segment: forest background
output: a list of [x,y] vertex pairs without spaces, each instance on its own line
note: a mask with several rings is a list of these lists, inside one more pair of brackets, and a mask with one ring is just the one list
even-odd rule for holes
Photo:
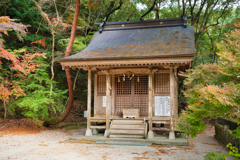
[[[239,114],[240,106],[240,45],[239,16],[240,18],[239,0],[127,0],[82,0],[80,3],[80,10],[77,23],[76,34],[71,54],[77,53],[86,47],[90,41],[94,33],[98,31],[99,27],[93,23],[102,21],[106,17],[107,22],[132,21],[155,19],[170,18],[193,15],[195,17],[188,20],[188,25],[194,26],[195,36],[195,46],[197,52],[192,64],[193,69],[189,70],[185,73],[179,73],[179,77],[187,77],[185,78],[179,78],[179,111],[181,115],[178,121],[178,127],[193,137],[204,130],[206,126],[205,122],[221,116],[235,121],[240,122]],[[68,44],[77,1],[71,0],[1,0],[0,5],[0,107],[1,118],[7,118],[11,115],[22,115],[28,118],[40,120],[46,120],[52,117],[58,116],[65,110],[68,103],[68,87],[65,72],[55,58],[63,58]],[[74,95],[74,100],[79,100],[83,102],[84,107],[86,107],[87,93],[87,75],[86,71],[79,69],[71,70],[71,76],[73,81]],[[238,131],[236,135],[240,137],[239,127]],[[79,116],[83,116],[83,112],[79,112]]]

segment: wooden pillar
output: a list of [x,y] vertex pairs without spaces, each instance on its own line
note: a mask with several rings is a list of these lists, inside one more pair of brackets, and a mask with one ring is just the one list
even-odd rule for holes
[[174,72],[175,78],[175,98],[174,101],[175,99],[174,106],[175,104],[174,109],[175,107],[174,111],[175,110],[174,114],[174,118],[177,119],[178,117],[178,80],[177,73],[177,69],[176,67],[174,71],[176,72]]
[[148,82],[149,80],[149,114],[148,112],[149,116],[148,114],[149,119],[148,122],[149,120],[149,125],[148,138],[154,138],[154,135],[152,129],[152,118],[153,102],[153,87],[152,83],[153,85],[152,81],[153,77],[152,68],[151,71],[149,75]]
[[112,74],[112,87],[111,85],[112,89],[111,92],[112,90],[111,104],[111,117],[115,116],[114,115],[115,109],[115,74]]
[[170,128],[169,139],[175,139],[174,126],[174,121],[175,105],[175,91],[176,87],[175,78],[173,70],[175,68],[171,67],[170,70]]
[[92,132],[90,127],[91,123],[90,124],[91,112],[91,68],[89,68],[88,71],[88,91],[87,106],[87,112],[88,110],[87,114],[88,112],[87,117],[87,129],[85,135],[86,136],[92,136]]
[[104,135],[104,137],[108,137],[109,127],[110,110],[110,76],[108,73],[106,76],[106,129]]

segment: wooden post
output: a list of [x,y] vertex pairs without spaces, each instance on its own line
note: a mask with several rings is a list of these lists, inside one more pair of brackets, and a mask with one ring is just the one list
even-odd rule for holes
[[153,85],[152,81],[153,77],[152,68],[151,71],[149,75],[149,114],[148,112],[149,116],[148,115],[149,119],[149,125],[148,138],[154,138],[154,135],[152,129],[152,116],[153,100],[153,91],[152,93],[153,89],[153,87],[152,83]]
[[87,129],[85,135],[86,136],[92,136],[92,132],[90,127],[91,123],[90,124],[91,112],[91,68],[89,68],[88,71],[88,97],[87,101],[88,99],[87,108],[88,113],[87,116]]
[[115,116],[114,115],[115,109],[115,74],[112,74],[112,86],[111,86],[112,88],[111,92],[112,90],[111,104],[112,102],[111,107],[111,117]]
[[175,99],[174,106],[175,104],[174,109],[175,107],[174,111],[175,109],[174,117],[175,119],[178,118],[178,81],[177,72],[177,68],[175,68],[175,73],[174,71],[175,79]]
[[[97,75],[95,72],[94,77],[94,97],[97,97]],[[92,135],[98,135],[98,133],[99,133],[97,128],[93,128],[92,131]],[[95,106],[96,102],[96,98],[94,101],[94,113],[93,117],[95,117],[96,113],[95,107],[96,105]],[[96,121],[95,124],[96,126]]]
[[173,71],[173,67],[171,67],[170,70],[170,128],[169,139],[175,139],[174,126],[174,120],[175,104],[175,91],[176,87],[175,78]]
[[108,74],[106,76],[106,131],[105,129],[104,137],[108,137],[109,129],[109,125],[110,111],[109,109],[110,105],[110,76],[108,71]]

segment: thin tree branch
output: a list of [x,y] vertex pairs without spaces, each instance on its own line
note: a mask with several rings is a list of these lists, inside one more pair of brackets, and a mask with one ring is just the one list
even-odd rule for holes
[[55,58],[54,55],[55,41],[55,35],[56,34],[52,33],[52,55],[51,68],[51,72],[52,76],[50,82],[50,92],[49,97],[51,98],[53,87],[54,72],[53,66],[54,68],[54,62]]
[[[171,11],[174,15],[176,18],[177,16],[173,10],[172,5],[170,7],[169,3],[168,5]],[[166,3],[165,2],[165,4],[166,4]]]
[[141,16],[140,20],[142,21],[144,16],[145,16],[152,11],[155,5],[156,5],[156,1],[158,0],[154,0],[154,2],[152,6],[145,14]]
[[47,21],[49,26],[52,26],[52,24],[49,18],[45,12],[44,13],[41,7],[35,0],[32,0],[35,4],[39,10],[44,19]]
[[195,42],[197,40],[199,36],[202,32],[210,27],[218,25],[219,23],[220,17],[221,19],[224,14],[228,6],[228,4],[225,4],[227,5],[223,8],[225,9],[223,10],[221,15],[217,18],[217,22],[215,24],[211,24],[207,26],[204,27],[204,29],[203,27],[201,31],[198,31],[195,37]]
[[120,9],[123,4],[123,0],[119,0],[119,6],[118,6],[114,8],[115,2],[113,1],[109,2],[111,3],[108,9],[107,13],[105,17],[106,17],[106,23],[108,19],[111,14],[117,10]]
[[57,21],[59,22],[60,21],[59,16],[59,15],[56,4],[56,0],[53,0],[56,12],[57,16]]

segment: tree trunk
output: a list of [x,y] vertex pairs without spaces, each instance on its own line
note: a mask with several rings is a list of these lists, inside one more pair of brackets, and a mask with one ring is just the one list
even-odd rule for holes
[[[66,76],[67,78],[69,93],[69,101],[68,105],[66,109],[59,117],[51,118],[46,120],[43,125],[46,126],[57,124],[64,120],[66,118],[70,111],[72,107],[73,103],[74,94],[73,89],[73,83],[71,77],[70,69],[65,69]],[[75,35],[77,23],[80,7],[80,0],[77,0],[76,10],[75,12],[73,21],[72,26],[70,38],[70,40],[66,49],[65,56],[66,57],[70,56],[71,50],[72,50],[72,46],[74,42]]]
[[6,103],[7,102],[3,101],[4,109],[4,119],[8,118],[7,117],[7,110]]

